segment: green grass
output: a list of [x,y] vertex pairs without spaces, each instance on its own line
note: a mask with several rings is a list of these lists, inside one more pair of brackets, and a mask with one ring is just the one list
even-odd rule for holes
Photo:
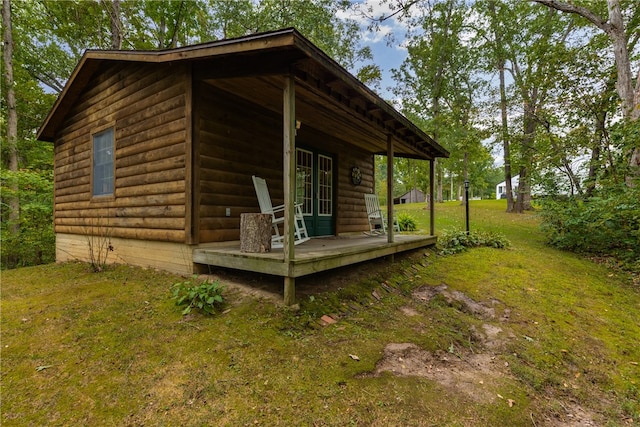
[[[364,265],[359,279],[332,291],[301,297],[299,311],[291,311],[266,300],[245,296],[230,288],[225,291],[228,311],[210,317],[197,314],[183,317],[171,298],[170,286],[181,279],[171,275],[122,266],[91,274],[89,266],[74,263],[26,268],[2,272],[1,328],[2,425],[336,425],[532,426],[557,425],[572,421],[566,414],[579,405],[597,425],[623,426],[640,423],[640,321],[640,292],[623,273],[545,246],[534,215],[506,215],[504,201],[471,201],[471,229],[501,232],[512,242],[509,250],[482,248],[447,257],[424,256],[424,250],[398,260],[393,266],[368,275]],[[460,390],[424,377],[370,376],[387,343],[411,342],[426,350],[447,353],[450,348],[463,358],[489,351],[475,338],[484,323],[503,328],[504,345],[493,357],[502,374],[485,378],[479,387],[491,398],[475,399]],[[411,291],[421,286],[443,285],[495,308],[495,319],[481,319],[439,296],[424,304],[411,298]],[[437,205],[437,229],[464,227],[464,208],[456,202]],[[416,219],[421,233],[428,231],[428,213],[421,204],[400,206]],[[320,315],[342,312],[339,322],[325,327],[318,326]],[[398,291],[389,294],[379,286],[385,281]],[[401,309],[412,308],[416,314],[408,317]],[[380,301],[370,295],[375,288],[382,297]],[[508,313],[508,321],[498,319]]]

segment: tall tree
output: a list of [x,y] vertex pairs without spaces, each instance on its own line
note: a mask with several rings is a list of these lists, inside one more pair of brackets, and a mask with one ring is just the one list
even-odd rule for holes
[[[557,0],[532,0],[554,9],[581,16],[589,21],[605,33],[611,41],[616,64],[617,74],[616,88],[622,103],[622,112],[624,117],[632,123],[640,118],[640,68],[637,72],[635,91],[633,84],[633,74],[630,63],[628,45],[629,36],[623,16],[620,0],[607,0],[608,17],[604,18],[592,9],[586,7]],[[629,171],[626,181],[628,186],[633,186],[635,181],[640,175],[640,142],[636,137],[634,145],[628,148],[628,161]]]
[[500,118],[495,133],[495,139],[501,142],[504,159],[505,181],[510,187],[512,174],[519,173],[519,183],[516,200],[512,199],[513,191],[507,191],[507,210],[511,212],[522,212],[531,208],[531,188],[539,167],[538,127],[544,123],[543,113],[548,102],[550,92],[554,87],[556,69],[566,58],[564,39],[572,30],[572,23],[568,20],[559,19],[559,14],[552,14],[526,3],[515,1],[477,1],[473,7],[484,19],[476,19],[473,24],[476,29],[475,38],[484,57],[484,69],[493,75],[498,74],[499,87],[494,89],[499,95]]
[[488,6],[490,29],[490,34],[493,38],[493,43],[489,43],[491,58],[494,62],[494,66],[498,69],[499,79],[500,109],[500,116],[501,118],[499,135],[502,142],[504,170],[504,175],[507,200],[507,212],[512,212],[514,208],[514,204],[511,166],[510,141],[508,125],[508,118],[505,74],[506,72],[506,54],[504,48],[503,40],[504,36],[496,12],[496,1],[492,0],[488,2]]
[[111,41],[111,48],[118,50],[122,49],[123,31],[121,16],[120,0],[102,0],[104,7],[108,14],[110,19]]
[[573,23],[564,19],[552,10],[540,11],[526,3],[516,5],[521,9],[520,15],[526,23],[521,33],[522,37],[517,37],[512,40],[510,50],[511,54],[510,61],[512,65],[510,70],[523,105],[523,130],[519,149],[520,160],[518,194],[513,211],[520,213],[531,208],[531,199],[532,175],[536,168],[536,141],[538,127],[544,123],[542,116],[549,99],[549,94],[555,85],[554,72],[561,66],[566,56],[565,42],[573,27]]
[[[18,121],[15,91],[13,65],[13,44],[11,0],[3,0],[2,9],[2,21],[4,30],[3,35],[3,54],[4,72],[3,76],[5,80],[6,93],[5,95],[7,107],[7,130],[6,137],[7,165],[8,170],[15,172],[18,170]],[[19,230],[20,206],[17,183],[11,183],[10,188],[12,193],[9,198],[8,202],[9,210],[8,214],[9,228],[12,233],[17,234]]]

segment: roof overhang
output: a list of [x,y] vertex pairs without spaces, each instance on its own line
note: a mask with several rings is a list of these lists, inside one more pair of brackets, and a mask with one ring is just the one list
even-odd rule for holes
[[[114,61],[153,63],[192,62],[224,60],[225,67],[210,68],[207,72],[196,77],[205,80],[235,79],[241,77],[269,79],[279,75],[293,75],[298,83],[302,97],[307,102],[300,108],[302,115],[306,109],[319,108],[319,104],[332,106],[326,114],[341,113],[361,131],[362,138],[361,145],[368,144],[368,151],[377,154],[387,154],[386,145],[381,142],[390,137],[394,140],[394,155],[402,157],[433,159],[437,157],[449,157],[449,153],[424,132],[294,29],[286,29],[277,31],[160,51],[113,51],[91,50],[86,51],[74,70],[65,87],[47,116],[37,135],[38,140],[53,142],[67,114],[94,74],[105,62]],[[247,74],[252,71],[244,65],[245,58],[264,59],[259,76]],[[314,104],[314,99],[322,101]]]

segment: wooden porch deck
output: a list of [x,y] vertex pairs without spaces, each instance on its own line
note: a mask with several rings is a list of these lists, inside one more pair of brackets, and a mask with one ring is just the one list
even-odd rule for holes
[[285,263],[282,249],[274,249],[268,253],[245,253],[240,251],[240,241],[200,245],[193,251],[193,262],[207,265],[268,274],[291,278],[295,278],[344,266],[433,245],[437,242],[436,236],[395,234],[393,243],[388,243],[386,235],[376,236],[361,236],[314,238],[295,247],[295,259],[291,260],[289,264]]

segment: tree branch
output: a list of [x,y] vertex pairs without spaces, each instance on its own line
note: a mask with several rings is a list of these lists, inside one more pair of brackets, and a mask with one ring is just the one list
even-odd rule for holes
[[411,0],[404,4],[400,0],[398,9],[387,15],[383,15],[377,18],[373,17],[372,16],[372,20],[380,22],[380,23],[392,18],[402,13],[404,13],[415,4],[421,0]]
[[611,24],[607,21],[590,10],[584,7],[556,0],[530,0],[538,3],[564,12],[576,14],[583,17],[591,22],[606,33],[609,34],[611,30]]

